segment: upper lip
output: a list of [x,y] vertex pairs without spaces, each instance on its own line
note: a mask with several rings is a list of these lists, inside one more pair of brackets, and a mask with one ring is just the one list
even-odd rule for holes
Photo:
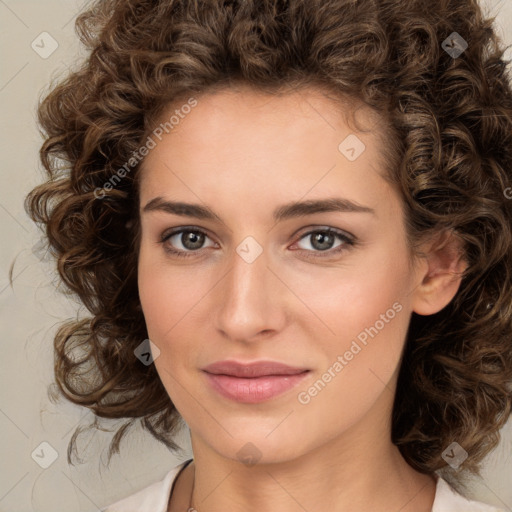
[[241,363],[234,361],[229,361],[218,361],[203,368],[203,371],[213,374],[219,374],[246,378],[276,375],[294,375],[306,372],[309,369],[305,368],[293,367],[282,363],[271,361],[260,361],[248,363]]

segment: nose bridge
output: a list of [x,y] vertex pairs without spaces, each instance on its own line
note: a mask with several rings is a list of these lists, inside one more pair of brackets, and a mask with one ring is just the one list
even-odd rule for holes
[[261,332],[278,328],[277,323],[277,317],[279,313],[279,299],[280,295],[279,284],[268,268],[269,260],[267,251],[252,237],[247,237],[236,248],[232,255],[230,266],[231,270],[222,281],[218,315],[218,328],[224,332],[230,338],[242,340],[249,340]]

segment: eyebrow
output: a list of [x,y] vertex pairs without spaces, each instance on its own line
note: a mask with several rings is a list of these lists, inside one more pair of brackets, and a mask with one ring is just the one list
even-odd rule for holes
[[[375,214],[375,209],[361,205],[347,199],[341,198],[329,198],[318,200],[309,200],[298,202],[291,202],[276,208],[273,213],[273,218],[275,222],[293,218],[306,216],[317,213],[334,212],[354,212]],[[142,212],[161,211],[172,214],[207,220],[216,220],[223,222],[221,218],[212,210],[209,207],[198,204],[170,201],[158,196],[149,201],[143,208]]]

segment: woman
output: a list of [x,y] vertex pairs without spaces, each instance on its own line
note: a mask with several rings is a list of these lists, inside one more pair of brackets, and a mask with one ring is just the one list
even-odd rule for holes
[[[111,454],[134,418],[170,449],[181,419],[189,426],[194,458],[171,469],[164,479],[106,508],[107,512],[192,510],[215,512],[222,510],[489,511],[499,509],[465,498],[463,475],[478,474],[481,460],[499,442],[499,431],[511,414],[512,351],[511,332],[512,204],[507,191],[512,181],[512,91],[492,21],[484,19],[476,0],[403,1],[399,0],[182,1],[102,0],[78,18],[77,27],[91,57],[43,100],[38,113],[46,138],[40,154],[51,179],[31,192],[26,208],[45,228],[63,280],[89,310],[92,317],[63,326],[56,336],[56,379],[64,396],[106,418],[132,418],[114,437]],[[70,356],[85,347],[85,357]]]

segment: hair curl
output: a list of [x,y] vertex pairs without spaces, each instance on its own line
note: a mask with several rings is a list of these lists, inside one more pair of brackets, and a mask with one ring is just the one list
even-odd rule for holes
[[[62,325],[55,337],[55,378],[61,393],[71,402],[90,408],[98,418],[132,418],[113,438],[108,456],[117,451],[127,426],[140,417],[143,427],[172,450],[178,447],[172,440],[180,419],[153,365],[145,366],[134,356],[134,349],[148,336],[139,300],[136,275],[140,228],[138,213],[137,166],[99,200],[95,193],[131,158],[162,111],[179,98],[239,83],[270,92],[291,88],[318,86],[361,102],[380,114],[388,126],[388,177],[402,192],[408,239],[413,246],[432,229],[451,228],[463,242],[468,265],[455,298],[437,314],[422,317],[413,312],[404,350],[392,417],[392,439],[411,466],[427,475],[446,467],[441,452],[455,440],[470,454],[462,467],[478,475],[481,459],[499,443],[499,430],[511,415],[512,347],[512,202],[506,193],[512,183],[512,91],[499,37],[475,0],[165,0],[100,0],[88,7],[76,21],[77,34],[90,53],[83,63],[49,92],[39,105],[39,122],[46,136],[39,154],[49,179],[31,191],[25,203],[32,220],[43,225],[62,280],[85,306],[92,316]],[[453,59],[440,44],[455,31],[469,43],[463,54]],[[461,484],[460,475],[445,470],[453,485]]]

